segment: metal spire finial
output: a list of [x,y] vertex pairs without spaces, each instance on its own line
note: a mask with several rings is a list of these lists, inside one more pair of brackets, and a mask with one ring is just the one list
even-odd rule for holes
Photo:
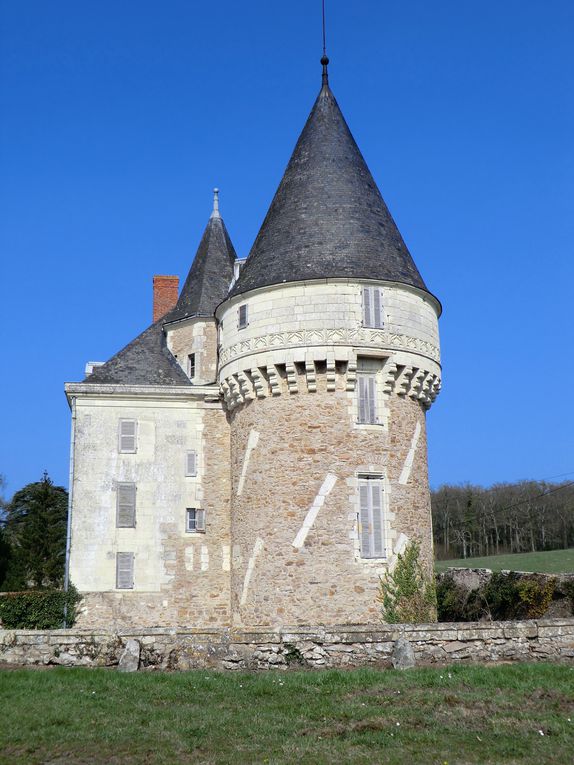
[[220,218],[219,207],[219,189],[214,187],[213,192],[214,196],[213,203],[213,209],[212,213],[210,217],[213,218]]
[[323,68],[322,73],[322,81],[323,87],[328,87],[328,69],[329,59],[326,54],[326,33],[325,10],[325,0],[322,0],[322,23],[323,45],[323,54],[320,62]]

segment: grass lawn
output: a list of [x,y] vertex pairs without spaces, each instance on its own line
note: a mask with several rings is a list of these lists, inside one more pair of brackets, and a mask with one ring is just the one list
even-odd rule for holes
[[574,751],[574,667],[550,664],[518,664],[482,667],[422,668],[403,672],[373,670],[223,674],[211,672],[121,674],[111,670],[65,669],[0,671],[0,763],[5,764],[97,765],[105,763],[228,764],[256,763],[273,765],[400,764],[445,765],[523,763],[527,764],[572,763]]
[[475,558],[435,561],[435,571],[440,572],[451,566],[456,566],[474,568],[487,568],[497,571],[503,570],[526,571],[548,573],[569,573],[574,572],[574,548],[569,549],[532,553],[512,554]]

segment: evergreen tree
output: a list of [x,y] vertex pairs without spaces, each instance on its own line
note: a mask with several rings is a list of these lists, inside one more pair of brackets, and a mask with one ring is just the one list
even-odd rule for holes
[[7,570],[2,590],[16,590],[29,588],[58,587],[62,585],[64,576],[68,495],[65,488],[54,486],[46,471],[41,481],[29,484],[17,492],[5,507],[6,514],[4,536],[11,548],[11,555],[8,561]]

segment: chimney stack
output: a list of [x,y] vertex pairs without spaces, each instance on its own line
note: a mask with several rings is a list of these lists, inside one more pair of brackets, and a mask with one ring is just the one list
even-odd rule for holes
[[165,275],[154,275],[153,280],[153,321],[154,323],[167,314],[170,310],[174,308],[178,300],[179,280],[179,276]]

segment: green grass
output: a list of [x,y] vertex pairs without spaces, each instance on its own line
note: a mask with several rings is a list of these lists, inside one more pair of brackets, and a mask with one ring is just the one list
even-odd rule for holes
[[549,664],[519,664],[482,667],[422,668],[404,672],[369,670],[304,672],[300,671],[229,674],[210,672],[121,674],[111,670],[64,669],[0,671],[0,763],[8,765],[50,763],[54,765],[147,764],[240,765],[244,763],[313,765],[364,764],[481,765],[571,763],[574,750],[574,667]]
[[574,548],[569,549],[530,553],[511,554],[483,557],[435,561],[435,568],[438,573],[450,566],[456,566],[474,568],[487,568],[497,571],[503,570],[526,571],[545,573],[569,573],[574,572]]

